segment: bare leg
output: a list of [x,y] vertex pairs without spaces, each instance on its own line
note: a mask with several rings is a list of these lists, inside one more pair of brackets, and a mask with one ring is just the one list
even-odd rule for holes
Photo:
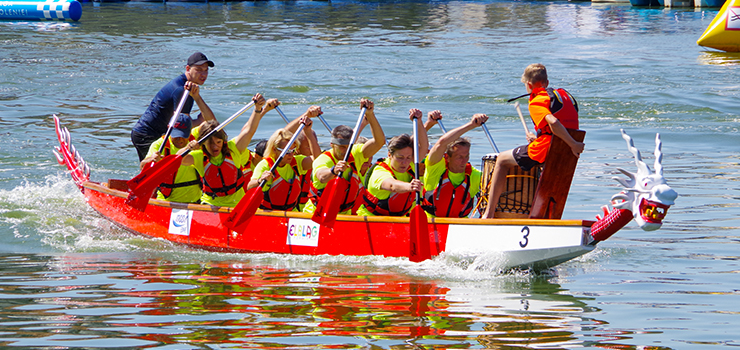
[[498,155],[494,169],[488,199],[488,205],[485,212],[483,213],[482,218],[494,218],[494,215],[499,198],[506,182],[506,177],[512,167],[517,166],[516,161],[513,156],[513,150],[509,150],[502,152]]

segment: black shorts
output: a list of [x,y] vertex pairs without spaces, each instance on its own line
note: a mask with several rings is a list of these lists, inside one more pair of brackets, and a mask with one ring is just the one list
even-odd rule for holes
[[139,158],[140,163],[146,156],[152,143],[162,136],[154,136],[134,131],[132,131],[131,136],[131,140],[137,151]]
[[541,165],[542,163],[531,159],[528,154],[528,146],[526,145],[516,147],[516,148],[512,150],[513,156],[519,167],[524,171],[528,171],[535,166]]

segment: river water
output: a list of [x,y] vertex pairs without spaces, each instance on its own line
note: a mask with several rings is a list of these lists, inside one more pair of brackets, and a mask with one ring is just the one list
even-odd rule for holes
[[[740,345],[739,258],[740,238],[738,166],[740,84],[737,79],[740,55],[708,51],[694,44],[718,10],[646,9],[576,2],[483,1],[385,2],[355,1],[196,3],[84,3],[80,22],[0,22],[0,344],[5,348],[315,349],[373,349],[534,348],[703,349]],[[373,100],[387,136],[410,131],[407,109],[442,110],[448,128],[463,124],[473,113],[487,113],[493,138],[502,150],[524,143],[522,127],[509,98],[525,93],[519,77],[527,63],[542,62],[549,68],[551,86],[567,88],[579,100],[587,147],[579,162],[564,218],[591,220],[619,189],[616,167],[637,170],[619,130],[626,129],[652,168],[655,133],[663,140],[665,178],[680,195],[660,231],[644,232],[631,224],[589,254],[544,272],[501,272],[494,262],[482,260],[464,264],[440,258],[420,264],[389,258],[325,257],[209,253],[129,234],[92,212],[51,151],[56,142],[51,115],[56,112],[72,134],[72,141],[91,166],[93,180],[126,179],[137,173],[135,152],[129,141],[130,128],[161,86],[183,71],[187,55],[200,50],[216,63],[201,93],[221,121],[236,111],[256,92],[282,100],[284,112],[295,117],[312,104],[321,105],[330,124],[353,123],[362,96]],[[471,130],[473,163],[491,149],[482,131]],[[272,112],[261,124],[255,139],[265,138],[284,123]],[[316,124],[322,146],[328,146],[328,133]],[[233,136],[241,126],[238,121],[226,129]],[[432,141],[442,134],[435,128]]]

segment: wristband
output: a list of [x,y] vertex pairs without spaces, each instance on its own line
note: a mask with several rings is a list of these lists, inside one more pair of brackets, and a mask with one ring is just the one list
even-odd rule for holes
[[330,173],[335,176],[337,176],[337,174],[335,172],[335,166],[332,166],[330,170]]

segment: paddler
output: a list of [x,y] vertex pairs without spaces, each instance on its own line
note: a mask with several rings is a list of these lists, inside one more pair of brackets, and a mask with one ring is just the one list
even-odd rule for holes
[[[320,106],[310,106],[307,111],[298,118],[292,121],[284,129],[279,129],[268,139],[263,160],[257,165],[246,189],[251,189],[257,186],[264,179],[266,183],[262,189],[265,194],[259,208],[269,210],[298,211],[297,207],[299,202],[300,193],[305,182],[310,181],[306,175],[311,170],[314,158],[319,156],[321,152],[318,142],[312,128],[312,118],[319,116],[322,112]],[[312,153],[311,156],[296,154],[296,150],[300,145],[294,143],[278,165],[274,173],[269,171],[290,140],[300,124],[306,125],[302,131],[305,135]]]
[[[308,181],[303,181],[300,195],[299,196],[298,205],[297,207],[298,211],[303,211],[306,205],[309,201],[310,190],[311,186],[311,180],[313,172],[313,168],[305,173],[305,178]],[[296,154],[299,155],[309,156],[313,157],[311,149],[311,144],[307,137],[305,133],[301,132],[297,137],[296,142],[298,145],[296,149]],[[317,139],[315,130],[311,130],[313,137]]]
[[363,176],[361,172],[363,165],[369,160],[384,146],[385,136],[374,112],[374,105],[372,101],[365,99],[361,99],[360,108],[366,108],[364,123],[366,120],[371,129],[372,138],[361,144],[354,143],[347,162],[344,161],[353,135],[353,129],[345,125],[336,126],[331,133],[330,149],[324,152],[313,161],[313,173],[311,185],[310,200],[303,209],[303,213],[314,213],[317,204],[328,182],[336,177],[341,173],[343,177],[349,181],[349,187],[346,194],[342,196],[343,200],[339,209],[339,214],[350,215],[356,201],[361,201],[361,196],[363,185]]
[[546,68],[541,64],[531,64],[526,67],[521,79],[529,95],[529,113],[536,127],[537,135],[528,132],[527,138],[530,143],[498,154],[494,169],[488,200],[488,206],[482,216],[484,218],[493,218],[497,204],[506,181],[506,177],[512,167],[518,166],[525,171],[529,171],[532,167],[542,165],[546,160],[551,140],[554,135],[563,140],[570,148],[573,154],[577,157],[584,151],[584,143],[574,140],[566,129],[578,129],[578,106],[576,101],[565,89],[552,89],[547,87],[549,83]]
[[[468,217],[474,205],[474,198],[478,194],[480,186],[481,172],[469,163],[470,150],[471,144],[469,139],[461,136],[486,122],[489,118],[484,114],[475,114],[469,122],[444,134],[431,149],[425,161],[426,169],[423,180],[425,191],[422,204],[422,208],[431,216],[444,217]],[[436,110],[429,113],[429,120],[441,120],[441,112]]]
[[184,73],[166,84],[155,96],[146,110],[134,126],[131,133],[131,140],[137,151],[140,162],[146,157],[151,144],[166,133],[170,119],[174,113],[185,90],[189,90],[189,96],[186,101],[181,112],[189,116],[194,102],[198,105],[201,114],[192,122],[193,126],[198,126],[204,121],[215,120],[214,114],[200,95],[199,86],[205,83],[209,72],[209,67],[214,67],[214,63],[201,52],[196,52],[188,58]]
[[[250,118],[237,136],[229,140],[224,130],[220,130],[211,136],[200,146],[196,140],[191,141],[187,146],[193,151],[183,158],[182,165],[193,165],[201,177],[203,184],[203,193],[201,199],[202,203],[217,206],[234,207],[244,195],[244,178],[240,164],[244,164],[247,158],[248,146],[262,118],[266,113],[279,105],[279,101],[275,99],[265,100],[263,96],[258,93],[252,99],[255,105]],[[205,135],[218,127],[218,123],[214,120],[203,123],[199,128],[199,135]]]
[[[356,211],[359,216],[406,216],[414,203],[415,192],[423,191],[423,185],[421,181],[414,178],[413,166],[414,158],[414,140],[408,133],[393,137],[388,144],[388,158],[375,164],[366,181],[366,191],[363,197],[364,204]],[[426,155],[428,148],[427,132],[421,122],[422,112],[417,109],[411,109],[408,116],[417,123],[419,133],[418,146],[420,153],[418,158],[422,159]]]
[[[200,177],[194,167],[182,165],[169,181],[160,184],[157,193],[157,199],[185,203],[199,203],[202,195],[201,186],[202,186]],[[194,140],[194,136],[191,134],[192,128],[191,118],[185,114],[179,114],[169,138],[166,143],[161,155],[159,149],[165,141],[163,136],[161,137],[152,144],[146,157],[140,164],[142,170],[152,162],[158,162],[165,156],[176,153],[181,149],[187,146],[190,140]]]
[[246,184],[250,180],[254,169],[259,162],[263,159],[263,156],[267,142],[267,139],[261,139],[255,146],[253,152],[250,152],[250,157],[245,162],[242,166],[242,170]]

